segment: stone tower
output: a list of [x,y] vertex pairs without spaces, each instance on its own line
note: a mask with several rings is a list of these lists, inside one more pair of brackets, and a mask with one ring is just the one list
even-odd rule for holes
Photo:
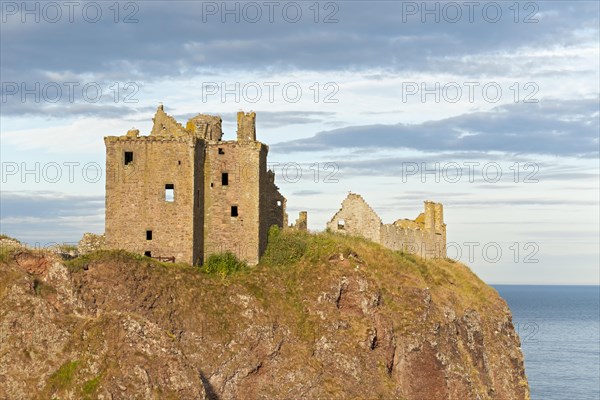
[[190,119],[184,128],[160,106],[155,115],[150,136],[141,136],[134,129],[124,136],[109,136],[104,139],[106,147],[106,237],[108,248],[119,248],[154,257],[174,257],[177,262],[202,264],[209,254],[229,251],[251,264],[256,264],[265,249],[269,227],[273,224],[283,228],[285,219],[285,200],[274,183],[274,174],[267,170],[268,146],[255,140],[255,113],[238,113],[238,125],[237,140],[222,142],[221,117],[200,114]]

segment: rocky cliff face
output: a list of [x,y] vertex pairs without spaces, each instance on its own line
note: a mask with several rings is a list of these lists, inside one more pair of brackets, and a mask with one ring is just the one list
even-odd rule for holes
[[295,232],[303,245],[295,247],[286,242],[281,246],[295,251],[283,254],[287,262],[277,262],[272,247],[260,265],[227,277],[206,274],[193,267],[163,264],[117,252],[98,252],[66,263],[55,256],[22,251],[6,254],[0,266],[0,399],[49,398],[72,399],[89,398],[112,399],[453,399],[529,399],[529,393],[519,341],[512,324],[510,311],[495,291],[476,278],[465,266],[447,261],[433,261],[391,252],[367,241],[325,234],[316,236]]

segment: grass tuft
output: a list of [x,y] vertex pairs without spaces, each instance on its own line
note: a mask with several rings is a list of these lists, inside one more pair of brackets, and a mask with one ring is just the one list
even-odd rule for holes
[[223,253],[211,254],[201,268],[202,271],[209,274],[217,274],[223,278],[247,268],[247,264],[245,262],[241,261],[231,252],[225,252]]
[[100,383],[101,378],[101,374],[92,379],[87,381],[83,384],[82,391],[85,396],[90,396],[95,393]]
[[264,255],[261,259],[263,263],[274,266],[278,265],[281,266],[288,265],[299,261],[306,253],[310,237],[308,233],[294,230],[281,230],[278,226],[274,225],[269,229],[268,245]]
[[64,363],[60,368],[51,375],[48,381],[49,386],[51,391],[54,392],[68,388],[72,383],[74,379],[79,363],[78,359],[73,361]]

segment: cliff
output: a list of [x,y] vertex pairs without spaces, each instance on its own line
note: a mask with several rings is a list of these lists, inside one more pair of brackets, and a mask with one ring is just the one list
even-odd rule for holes
[[3,251],[0,266],[0,399],[38,398],[175,399],[529,399],[529,391],[519,341],[506,303],[465,266],[445,260],[426,260],[386,249],[366,240],[327,233],[312,236],[302,231],[271,232],[269,246],[259,265],[227,275],[226,271],[209,274],[193,266],[166,264],[122,252],[96,252],[67,262],[51,254],[15,248]]

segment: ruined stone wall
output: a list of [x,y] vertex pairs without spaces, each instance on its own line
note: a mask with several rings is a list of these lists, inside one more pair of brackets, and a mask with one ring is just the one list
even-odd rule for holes
[[365,237],[390,249],[419,255],[426,258],[446,257],[446,226],[443,221],[443,208],[442,204],[428,201],[424,202],[424,213],[420,214],[415,220],[402,219],[396,221],[392,224],[383,224],[377,215],[368,205],[361,196],[352,193],[342,202],[342,207],[327,224],[327,228],[335,232]]
[[381,234],[381,228],[382,224],[381,220],[360,195],[356,194],[350,193],[342,203],[342,207],[327,224],[327,228],[335,232],[364,237],[378,243],[380,242]]
[[299,216],[296,220],[294,224],[289,227],[293,229],[301,231],[307,231],[308,229],[308,223],[307,219],[308,219],[307,211],[300,211]]
[[187,137],[189,132],[179,123],[172,117],[165,113],[162,105],[158,107],[158,108],[153,119],[153,126],[150,135],[157,136],[182,136]]
[[191,133],[196,137],[210,141],[220,141],[223,135],[222,128],[222,122],[221,117],[202,114],[198,114],[187,122],[186,126],[186,130]]
[[392,224],[383,225],[382,230],[381,243],[385,246],[392,249],[419,255],[426,258],[431,258],[446,257],[446,226],[443,222],[443,208],[442,204],[429,201],[424,201],[424,211],[414,220],[405,219],[396,221]]
[[[261,177],[265,177],[261,181],[261,193],[265,194],[261,201],[261,220],[262,224],[261,229],[261,235],[264,234],[268,236],[268,231],[271,226],[276,225],[281,228],[287,226],[286,204],[286,200],[284,196],[282,196],[275,184],[275,174],[271,171],[266,171],[265,176],[261,171]],[[264,168],[266,169],[266,164]]]
[[[194,208],[195,178],[200,172],[195,161],[201,150],[201,143],[191,137],[163,136],[138,136],[131,134],[127,136],[105,137],[106,153],[106,239],[108,248],[121,248],[141,254],[148,252],[154,257],[175,257],[177,261],[192,263],[196,257],[193,249],[194,245]],[[173,201],[166,201],[166,185],[173,185],[174,197]],[[132,159],[126,160],[125,152],[130,152]],[[151,239],[147,235],[147,231],[151,231]]]
[[433,258],[446,257],[445,242],[445,236],[438,235],[433,232],[425,230],[423,227],[415,228],[402,227],[395,224],[384,224],[382,227],[381,244],[393,250],[401,251],[412,254],[417,254],[425,258]]
[[413,254],[422,254],[423,232],[419,226],[400,226],[395,223],[393,224],[386,224],[382,225],[381,238],[380,244],[391,249]]

